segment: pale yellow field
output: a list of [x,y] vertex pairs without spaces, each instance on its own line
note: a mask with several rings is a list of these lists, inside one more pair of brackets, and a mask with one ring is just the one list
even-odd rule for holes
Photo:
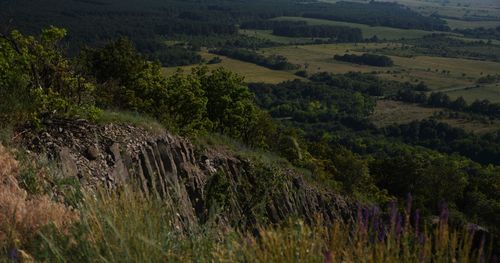
[[[293,63],[302,65],[310,73],[314,73],[326,71],[334,73],[345,73],[350,71],[361,72],[379,72],[380,76],[385,78],[402,81],[418,82],[423,81],[429,85],[432,89],[438,90],[469,86],[474,84],[475,80],[483,75],[500,73],[500,62],[494,62],[464,59],[421,56],[411,58],[391,56],[395,64],[395,67],[376,67],[346,63],[333,60],[333,56],[337,54],[343,55],[347,52],[355,54],[361,54],[370,50],[384,47],[389,44],[383,43],[371,43],[369,44],[336,44],[293,46],[278,47],[263,49],[264,55],[277,54],[285,56]],[[450,73],[442,73],[444,69]]]
[[239,30],[239,33],[248,36],[263,39],[269,40],[277,43],[290,45],[291,44],[299,44],[314,43],[315,38],[301,38],[291,37],[279,36],[273,35],[271,30],[257,30],[250,29],[246,30]]
[[391,70],[391,68],[383,68],[360,65],[353,64],[336,61],[333,59],[334,55],[338,54],[342,55],[348,52],[360,54],[360,52],[353,52],[353,50],[360,50],[364,48],[368,50],[385,47],[388,44],[369,43],[371,44],[333,44],[311,45],[277,47],[262,49],[261,52],[266,55],[277,54],[287,57],[291,63],[302,65],[302,68],[306,69],[309,73],[314,73],[326,71],[336,73],[346,73],[351,71],[362,72],[381,71]]
[[500,120],[491,121],[471,120],[467,118],[451,118],[436,115],[440,112],[446,112],[450,110],[439,108],[431,108],[420,106],[416,104],[407,103],[389,100],[379,100],[377,103],[374,114],[371,116],[371,120],[379,127],[383,127],[394,124],[402,124],[409,123],[416,120],[421,120],[432,117],[436,118],[438,121],[446,123],[454,127],[461,128],[469,132],[480,134],[497,131],[500,127]]
[[472,88],[452,91],[446,92],[452,99],[456,98],[460,96],[464,97],[464,99],[470,103],[477,99],[487,99],[494,103],[500,103],[500,84],[489,84],[491,85],[486,85],[476,88]]
[[500,26],[500,21],[469,21],[450,19],[445,19],[450,27],[453,29],[470,29],[479,27],[490,28],[495,28],[499,26]]
[[419,106],[419,105],[390,100],[378,100],[376,107],[371,119],[377,127],[382,127],[394,124],[402,124],[411,122],[417,120],[422,120],[434,116],[438,112],[442,110],[438,108],[430,108]]
[[[300,79],[300,77],[294,75],[293,73],[284,71],[273,70],[250,63],[245,62],[228,58],[223,56],[219,56],[222,60],[220,64],[207,65],[209,69],[213,69],[223,67],[228,69],[245,77],[245,82],[260,82],[269,83],[273,84],[282,82],[287,80]],[[191,65],[189,66],[164,68],[164,72],[166,75],[170,75],[174,73],[179,68],[186,72],[190,72],[193,67],[198,65]],[[201,52],[201,54],[207,61],[216,56],[205,51]]]

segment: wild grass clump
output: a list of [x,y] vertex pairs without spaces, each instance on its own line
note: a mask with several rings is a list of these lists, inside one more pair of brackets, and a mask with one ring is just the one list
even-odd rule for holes
[[48,229],[41,232],[39,242],[36,250],[32,252],[36,259],[47,262],[188,262],[194,259],[200,259],[209,257],[215,240],[215,235],[194,225],[189,226],[176,209],[171,203],[136,192],[129,189],[126,189],[118,193],[111,193],[104,191],[100,191],[95,195],[86,195],[85,203],[81,209],[81,219],[72,229],[69,235],[63,235],[59,232]]
[[66,227],[77,219],[77,214],[62,204],[52,201],[47,195],[30,195],[23,189],[19,185],[18,179],[19,175],[19,164],[7,150],[0,144],[0,247],[5,254],[8,251],[16,250],[30,243],[35,237],[40,229],[47,225],[51,224],[59,231],[63,231]]
[[218,258],[223,258],[229,262],[377,262],[489,262],[495,258],[490,254],[491,249],[485,241],[485,236],[477,233],[475,228],[466,228],[461,231],[452,229],[448,223],[448,209],[444,209],[438,223],[421,230],[418,212],[414,216],[415,223],[410,223],[410,214],[406,212],[399,214],[394,206],[386,219],[377,208],[371,209],[360,209],[356,223],[344,223],[337,221],[332,224],[326,224],[320,218],[314,225],[307,225],[300,221],[291,221],[283,226],[260,227],[257,235],[247,235],[233,241],[230,246],[220,247],[215,252]]
[[124,124],[131,125],[143,128],[151,132],[159,134],[164,133],[165,129],[157,120],[151,117],[141,114],[135,112],[123,111],[116,111],[104,110],[99,113],[95,119],[97,123],[107,124],[109,123]]
[[433,225],[424,226],[417,213],[410,214],[409,210],[398,213],[395,206],[387,213],[382,213],[378,208],[368,209],[360,208],[356,222],[325,222],[318,217],[316,223],[309,225],[299,220],[292,220],[280,225],[262,225],[250,233],[238,231],[226,225],[192,225],[186,228],[185,223],[172,204],[155,198],[150,198],[136,192],[127,190],[123,192],[112,194],[106,193],[87,198],[86,204],[82,209],[82,218],[74,228],[70,235],[62,235],[58,232],[42,232],[37,252],[33,253],[38,260],[49,262],[264,262],[441,262],[488,262],[492,259],[488,245],[473,228],[467,228],[460,231],[451,228],[448,222],[447,210],[443,209],[440,219]]

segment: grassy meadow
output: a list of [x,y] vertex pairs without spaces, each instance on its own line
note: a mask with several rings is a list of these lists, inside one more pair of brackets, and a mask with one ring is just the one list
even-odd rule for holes
[[478,99],[487,99],[494,103],[500,103],[500,84],[494,84],[484,85],[477,87],[473,87],[466,89],[456,90],[445,92],[453,99],[461,96],[470,103]]
[[376,26],[373,27],[368,25],[355,23],[344,22],[328,20],[308,18],[298,17],[279,17],[274,20],[289,21],[304,21],[310,25],[322,25],[345,26],[359,28],[362,32],[364,38],[370,38],[376,35],[379,39],[394,40],[405,38],[420,38],[431,33],[429,31],[419,30],[408,30],[388,27]]
[[272,41],[276,43],[287,45],[295,45],[310,44],[314,43],[315,39],[316,38],[306,38],[290,37],[273,35],[272,30],[268,30],[246,29],[241,29],[240,28],[239,33],[250,37],[254,37],[258,38]]
[[[309,73],[314,73],[326,71],[336,73],[345,73],[350,71],[363,72],[378,72],[380,76],[389,79],[401,81],[418,82],[423,81],[429,85],[432,89],[437,90],[456,88],[464,88],[475,84],[476,79],[484,75],[500,73],[500,62],[493,62],[465,59],[422,56],[418,56],[410,58],[406,57],[390,56],[396,65],[385,68],[347,63],[333,60],[333,56],[338,54],[341,55],[346,53],[361,54],[376,49],[401,45],[396,43],[364,43],[362,44],[332,44],[289,46],[285,46],[262,49],[263,53],[268,55],[273,54],[277,54],[287,57],[291,63],[302,65]],[[444,74],[443,70],[449,72]]]
[[490,28],[495,28],[499,26],[500,26],[500,21],[469,21],[453,19],[445,19],[450,27],[453,29],[471,29],[479,27]]
[[476,134],[482,134],[496,131],[500,129],[500,120],[484,120],[476,119],[471,116],[463,116],[455,118],[450,118],[448,114],[439,114],[449,112],[451,111],[447,109],[431,107],[426,107],[415,104],[389,100],[378,100],[374,113],[371,117],[371,119],[377,127],[383,127],[394,124],[403,124],[421,120],[433,117],[454,127],[460,128]]
[[[206,51],[203,51],[199,54],[207,61],[211,59],[216,56],[220,57],[222,59],[222,63],[206,65],[210,69],[214,69],[219,67],[223,67],[228,69],[245,77],[245,82],[260,82],[269,83],[273,84],[283,82],[283,81],[296,79],[301,77],[296,76],[290,72],[276,70],[272,70],[267,68],[250,63],[241,61],[218,55],[211,54]],[[192,68],[198,65],[189,65],[191,66],[176,67],[172,67],[164,68],[163,71],[165,75],[170,75],[179,69],[181,69],[186,72],[190,72]]]
[[[495,0],[450,0],[446,1],[434,0],[395,0],[395,2],[402,4],[424,15],[431,15],[436,13],[443,16],[459,18],[470,17],[475,18],[479,18],[488,16],[493,17],[500,18],[500,2]],[[338,2],[342,0],[321,0],[325,2]],[[352,1],[366,3],[366,0],[350,0]]]

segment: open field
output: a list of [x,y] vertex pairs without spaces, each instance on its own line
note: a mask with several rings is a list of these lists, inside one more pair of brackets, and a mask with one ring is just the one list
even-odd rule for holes
[[442,109],[436,108],[431,108],[419,106],[419,105],[390,100],[378,100],[377,105],[371,119],[378,127],[382,127],[394,124],[402,124],[417,120],[422,120],[433,116]]
[[[349,44],[327,44],[313,45],[291,46],[285,46],[261,49],[261,52],[266,55],[276,54],[284,56],[292,63],[302,65],[302,68],[307,70],[310,73],[314,73],[326,71],[337,73],[346,73],[352,71],[368,72],[380,70],[380,68],[368,66],[352,64],[343,62],[335,61],[332,57],[337,54],[344,54],[350,51],[364,48],[371,49],[380,48],[386,44],[379,44],[372,43],[363,45]],[[360,53],[358,52],[349,52],[352,53]]]
[[240,28],[239,33],[247,36],[254,37],[262,39],[270,40],[270,41],[282,44],[290,45],[297,44],[303,44],[314,43],[315,39],[313,38],[299,38],[293,37],[277,36],[272,34],[272,30],[265,30],[245,29],[241,29]]
[[488,85],[483,86],[460,90],[446,92],[450,97],[450,98],[454,99],[460,96],[464,97],[467,102],[471,103],[475,100],[480,99],[487,99],[494,103],[500,103],[500,84],[492,84]]
[[[245,62],[217,55],[219,57],[222,59],[222,62],[218,64],[207,65],[209,69],[215,69],[221,67],[226,68],[245,77],[245,82],[261,82],[274,84],[289,80],[301,78],[289,72],[273,70],[250,63]],[[164,68],[164,72],[167,76],[173,74],[176,70],[180,68],[186,72],[190,72],[192,68],[197,65],[191,65],[189,66]],[[207,61],[216,56],[205,51],[203,51],[199,54]]]
[[[474,18],[488,17],[493,18],[500,18],[500,1],[494,0],[449,0],[445,1],[439,0],[396,0],[390,2],[396,2],[405,5],[418,12],[424,15],[431,15],[436,13],[443,16],[461,18],[465,17]],[[369,0],[350,0],[352,1],[365,3],[369,2]],[[325,2],[338,2],[343,0],[321,0]]]
[[450,110],[439,108],[433,108],[425,107],[414,104],[407,103],[389,100],[379,100],[374,113],[370,119],[379,127],[384,127],[393,124],[403,124],[428,118],[433,117],[437,118],[441,122],[443,122],[455,127],[461,128],[469,132],[478,134],[482,134],[495,131],[500,129],[500,121],[497,120],[493,121],[483,121],[470,118],[453,118],[438,116],[438,112],[446,112]]
[[452,19],[445,19],[450,27],[453,29],[471,29],[480,27],[489,28],[495,28],[499,26],[500,26],[500,21],[468,21]]
[[323,25],[346,26],[355,28],[359,28],[362,32],[364,38],[370,38],[376,35],[379,39],[394,40],[405,38],[420,38],[431,33],[432,32],[421,30],[409,30],[387,27],[376,26],[374,27],[362,24],[353,23],[336,21],[319,19],[308,18],[298,17],[279,17],[274,20],[289,21],[304,21],[310,25]]
[[[334,73],[345,73],[350,71],[363,72],[378,72],[380,76],[389,79],[401,81],[419,82],[423,81],[435,90],[447,89],[474,85],[476,79],[484,75],[500,73],[500,63],[465,59],[419,56],[411,58],[403,57],[391,56],[396,65],[392,67],[377,67],[352,64],[333,60],[333,56],[337,54],[341,55],[347,53],[360,54],[375,49],[398,44],[384,43],[371,43],[367,44],[329,44],[276,47],[263,49],[262,52],[267,55],[276,54],[287,57],[291,63],[299,64],[310,73],[314,73],[326,71]],[[449,73],[443,73],[443,71],[449,71]]]

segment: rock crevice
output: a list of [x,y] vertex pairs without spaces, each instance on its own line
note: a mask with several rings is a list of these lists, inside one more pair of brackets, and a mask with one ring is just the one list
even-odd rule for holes
[[[211,150],[199,151],[186,139],[166,133],[154,134],[144,129],[128,125],[109,124],[105,125],[97,125],[81,120],[56,120],[49,124],[44,132],[25,136],[24,143],[31,150],[41,154],[46,153],[52,158],[60,160],[64,176],[78,177],[84,187],[92,188],[101,185],[112,189],[124,184],[134,184],[148,194],[173,201],[180,216],[186,225],[196,224],[207,219],[210,207],[206,195],[207,182],[218,172],[223,172],[228,178],[230,187],[228,196],[238,195],[240,185],[250,185],[250,190],[255,179],[244,171],[249,167],[248,161],[228,152]],[[349,218],[354,210],[352,204],[336,194],[322,190],[307,183],[300,174],[291,171],[279,189],[274,189],[273,198],[267,202],[264,209],[265,217],[272,222],[277,222],[291,216],[297,216],[309,221],[314,221],[316,214],[329,221],[339,218]],[[230,200],[230,209],[220,210],[220,216],[229,222],[244,221],[252,223],[258,220],[251,207],[251,199],[234,198]]]

